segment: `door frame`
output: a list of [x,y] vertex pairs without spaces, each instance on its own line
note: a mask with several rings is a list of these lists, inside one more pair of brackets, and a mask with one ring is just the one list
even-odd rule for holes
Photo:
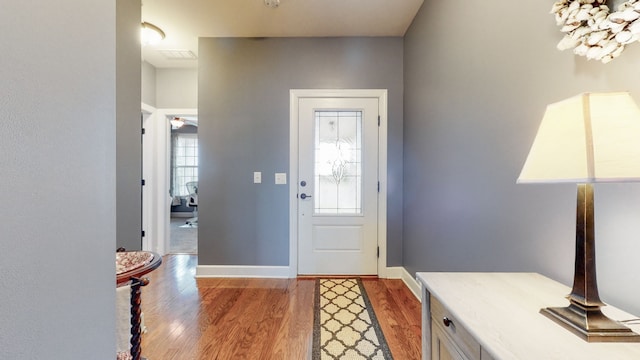
[[380,184],[378,196],[378,209],[377,226],[379,253],[377,264],[377,272],[379,277],[386,278],[390,275],[387,266],[387,131],[387,89],[290,89],[290,162],[289,166],[290,176],[289,196],[290,200],[289,207],[289,231],[290,237],[289,260],[289,276],[294,279],[298,274],[298,188],[299,132],[298,103],[300,98],[377,98],[380,121],[378,137],[378,177]]
[[171,204],[169,196],[170,184],[171,127],[168,120],[172,116],[198,116],[198,108],[158,108],[142,103],[141,108],[142,112],[148,114],[144,123],[146,137],[143,146],[143,163],[150,164],[145,168],[149,171],[144,176],[146,183],[145,195],[149,194],[142,203],[143,219],[146,235],[143,239],[143,250],[156,252],[162,256],[168,252],[170,236],[170,210]]

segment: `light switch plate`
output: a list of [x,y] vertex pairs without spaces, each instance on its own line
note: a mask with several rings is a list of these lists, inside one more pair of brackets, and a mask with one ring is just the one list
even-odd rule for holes
[[261,183],[261,172],[254,172],[253,175],[253,182],[256,183]]
[[287,182],[287,174],[285,173],[275,173],[275,184],[286,184]]

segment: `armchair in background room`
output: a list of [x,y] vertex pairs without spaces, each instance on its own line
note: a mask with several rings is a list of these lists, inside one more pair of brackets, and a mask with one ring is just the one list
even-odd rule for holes
[[197,206],[198,208],[198,184],[197,180],[192,182],[188,182],[184,185],[187,187],[188,192],[186,204],[189,207],[194,207],[193,217],[188,219],[186,223],[190,225],[197,225],[198,221]]

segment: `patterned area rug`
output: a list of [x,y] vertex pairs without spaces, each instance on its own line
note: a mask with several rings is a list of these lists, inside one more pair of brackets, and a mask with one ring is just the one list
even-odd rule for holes
[[317,279],[316,284],[314,318],[313,347],[313,359],[317,360],[334,359],[372,359],[391,360],[392,356],[364,288],[360,279]]

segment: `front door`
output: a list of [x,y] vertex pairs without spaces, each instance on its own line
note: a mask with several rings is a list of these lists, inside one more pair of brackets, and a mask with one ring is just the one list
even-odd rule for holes
[[378,231],[378,149],[379,109],[378,98],[300,98],[298,105],[299,134],[298,175],[297,183],[298,195],[298,273],[304,275],[330,274],[335,275],[358,275],[377,274]]

